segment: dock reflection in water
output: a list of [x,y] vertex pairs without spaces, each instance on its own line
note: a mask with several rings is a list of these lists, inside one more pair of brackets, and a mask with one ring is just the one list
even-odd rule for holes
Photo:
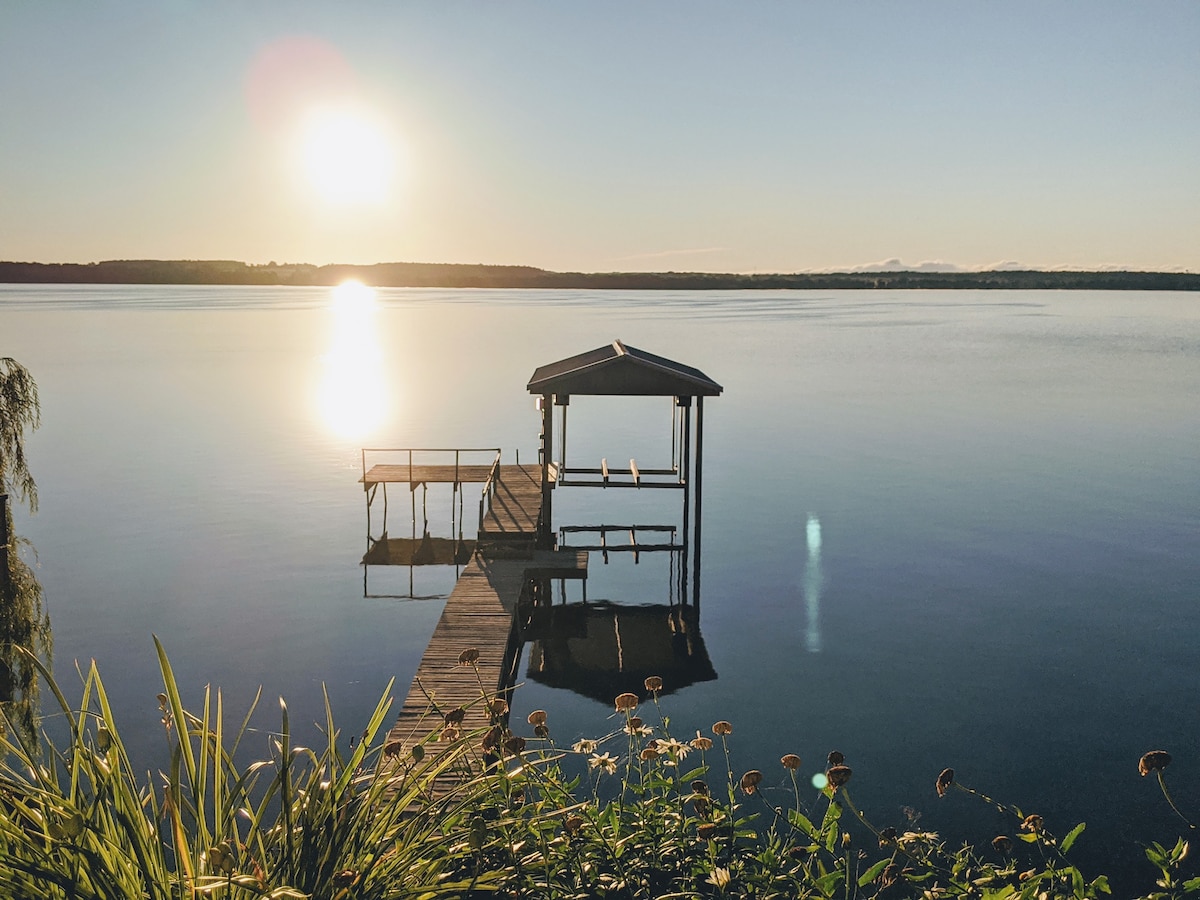
[[663,677],[664,695],[699,682],[717,679],[700,632],[696,607],[679,605],[626,605],[602,602],[537,608],[532,611],[525,637],[530,641],[527,677],[550,687],[563,688],[604,703],[626,691],[643,695],[645,678],[654,675]]

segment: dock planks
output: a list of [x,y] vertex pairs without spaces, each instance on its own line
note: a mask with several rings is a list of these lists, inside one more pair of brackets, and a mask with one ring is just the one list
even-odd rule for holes
[[[482,698],[503,696],[511,686],[514,657],[509,653],[514,629],[514,613],[526,584],[537,578],[586,578],[588,553],[576,550],[532,551],[541,504],[540,469],[534,466],[501,466],[500,476],[480,533],[477,549],[459,577],[434,630],[411,687],[387,739],[410,746],[444,724],[444,716],[462,706],[466,712],[461,727],[465,734],[491,725],[490,711]],[[516,558],[504,552],[497,556],[490,548],[513,541],[529,541],[530,551]],[[474,666],[459,663],[460,655],[471,648],[480,654]]]

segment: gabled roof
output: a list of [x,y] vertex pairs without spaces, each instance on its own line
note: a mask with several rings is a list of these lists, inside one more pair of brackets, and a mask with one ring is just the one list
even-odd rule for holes
[[682,396],[718,396],[724,389],[698,369],[625,345],[619,339],[612,344],[536,368],[527,386],[531,394],[590,395]]

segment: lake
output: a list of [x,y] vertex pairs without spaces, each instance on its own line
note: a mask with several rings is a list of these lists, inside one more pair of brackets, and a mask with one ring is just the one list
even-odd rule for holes
[[[41,390],[43,425],[26,443],[42,504],[35,518],[17,510],[17,529],[34,542],[55,636],[55,672],[70,686],[73,664],[97,660],[126,736],[144,767],[164,767],[153,634],[162,638],[189,697],[211,682],[239,714],[263,685],[262,730],[278,721],[274,697],[285,695],[294,722],[318,721],[324,684],[346,734],[355,733],[392,677],[404,695],[443,603],[373,595],[407,592],[409,573],[371,570],[371,596],[364,596],[361,447],[502,447],[506,460],[535,461],[539,418],[525,385],[536,366],[620,340],[698,368],[725,387],[705,404],[702,635],[716,678],[685,687],[663,701],[678,736],[730,719],[738,768],[762,768],[770,792],[788,782],[777,758],[793,751],[816,773],[832,748],[846,753],[856,802],[877,825],[918,823],[953,838],[989,839],[1012,824],[957,791],[939,801],[932,783],[946,765],[966,784],[1045,817],[1055,834],[1089,823],[1072,856],[1088,870],[1128,877],[1146,871],[1137,841],[1173,842],[1183,831],[1153,782],[1136,774],[1141,753],[1163,747],[1176,756],[1167,776],[1181,805],[1200,816],[1200,328],[1200,297],[1177,293],[876,291],[667,293],[377,289],[374,303],[341,310],[329,288],[0,285],[0,351],[29,367]],[[667,401],[572,406],[571,449],[590,459],[659,453],[670,426]],[[609,731],[611,705],[530,681],[514,695],[514,723],[544,707],[559,745]],[[615,557],[607,567],[593,554],[588,599],[667,603],[670,582],[662,560]],[[657,514],[644,492],[560,491],[555,513],[586,515],[591,504]],[[417,571],[418,595],[446,596],[453,570]]]

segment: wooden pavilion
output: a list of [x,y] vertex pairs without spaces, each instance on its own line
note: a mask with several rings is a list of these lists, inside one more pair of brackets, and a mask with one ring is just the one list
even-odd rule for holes
[[[610,344],[536,368],[526,388],[538,398],[542,417],[539,445],[542,503],[538,534],[538,545],[546,550],[556,545],[552,521],[552,501],[554,488],[568,486],[647,489],[673,489],[682,492],[682,598],[686,602],[687,560],[691,555],[693,603],[699,599],[704,397],[721,395],[723,387],[696,368],[626,345],[617,339]],[[628,466],[610,466],[606,457],[596,466],[567,466],[567,414],[572,396],[659,396],[672,398],[672,458],[667,465],[645,466],[630,458]],[[627,547],[635,552],[648,552],[661,546],[638,544],[637,526],[628,526],[630,541]],[[578,549],[611,550],[604,540],[611,527],[575,529],[600,533],[601,544]],[[555,406],[561,411],[557,448],[560,457],[555,461]],[[654,533],[658,528],[648,525],[641,530]]]

